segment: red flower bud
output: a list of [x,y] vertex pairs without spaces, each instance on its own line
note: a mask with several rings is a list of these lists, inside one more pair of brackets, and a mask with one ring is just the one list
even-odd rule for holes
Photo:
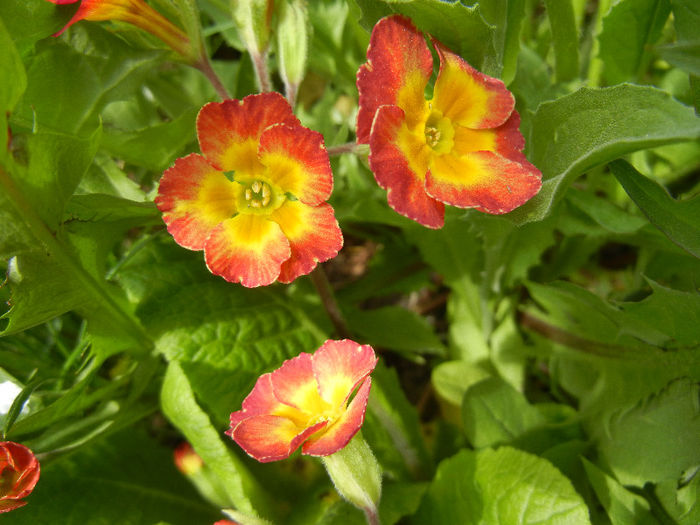
[[9,441],[0,443],[0,513],[11,511],[26,504],[22,499],[30,494],[34,488],[40,476],[40,465],[32,451],[22,445]]

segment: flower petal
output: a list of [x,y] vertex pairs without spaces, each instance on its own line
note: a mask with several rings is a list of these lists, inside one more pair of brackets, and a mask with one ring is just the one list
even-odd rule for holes
[[319,133],[299,125],[293,126],[281,124],[268,127],[260,137],[259,159],[267,169],[266,176],[285,192],[289,192],[302,202],[314,206],[327,200],[332,191],[333,181],[329,157],[324,145],[323,136]]
[[463,208],[475,208],[481,211],[493,214],[501,214],[506,213],[523,204],[538,192],[541,186],[541,173],[528,162],[523,163],[515,162],[493,152],[479,151],[460,156],[446,155],[435,157],[426,178],[426,188],[429,194],[445,203]]
[[236,211],[237,184],[231,182],[220,172],[215,169],[199,154],[191,154],[185,157],[177,159],[172,167],[165,171],[159,186],[155,204],[162,213],[169,232],[179,245],[196,251],[203,249],[208,235],[218,224],[234,215]]
[[210,163],[223,171],[235,171],[251,177],[259,174],[263,170],[257,156],[259,140],[266,127],[279,123],[299,124],[288,103],[279,93],[270,92],[261,94],[250,95],[240,100],[226,100],[220,103],[209,103],[200,110],[197,119],[197,130],[201,151]]
[[231,437],[252,457],[261,462],[269,462],[284,459],[291,455],[305,439],[325,426],[327,422],[323,421],[309,428],[301,429],[292,421],[284,417],[269,415],[252,416],[240,422],[233,431]]
[[345,339],[346,340],[327,340],[311,357],[314,376],[318,385],[318,390],[322,398],[333,407],[338,407],[344,405],[359,383],[370,374],[377,364],[377,358],[371,346],[367,345],[360,345],[353,341]]
[[406,16],[394,15],[382,19],[374,26],[367,54],[367,62],[360,67],[357,76],[357,84],[359,95],[359,108],[357,120],[357,143],[369,143],[372,123],[378,108],[383,105],[396,105],[402,108],[411,119],[420,119],[425,107],[424,90],[432,74],[433,62],[431,53],[423,36]]
[[9,499],[5,500],[0,500],[0,513],[8,512],[14,510],[27,504],[27,502],[20,500]]
[[312,366],[312,356],[307,353],[301,353],[296,357],[285,361],[281,367],[271,373],[271,382],[274,393],[278,400],[311,416],[319,416],[329,408],[319,394],[318,387]]
[[328,204],[324,203],[317,206],[308,206],[298,201],[287,200],[283,205],[272,213],[270,218],[278,223],[290,243],[291,255],[289,259],[283,263],[278,280],[284,283],[289,283],[301,275],[309,274],[316,266],[318,262],[323,262],[336,256],[343,245],[343,237],[334,214],[333,208]]
[[357,393],[344,413],[331,427],[317,437],[312,437],[305,442],[302,447],[302,453],[314,456],[327,456],[345,447],[354,436],[363,424],[368,398],[371,386],[371,378],[367,377],[361,385]]
[[514,108],[515,102],[513,95],[509,92],[502,81],[479,72],[460,57],[450,51],[434,39],[433,42],[440,58],[440,69],[435,85],[431,108],[439,111],[454,123],[466,127],[479,129],[496,127],[504,123],[510,116]]
[[378,109],[373,125],[369,143],[370,147],[369,163],[379,185],[386,190],[389,205],[397,212],[430,228],[441,228],[444,223],[444,204],[434,199],[426,193],[424,186],[424,176],[428,169],[429,149],[425,143],[407,129],[404,120],[404,111],[396,106],[383,106]]
[[221,223],[213,229],[204,247],[206,264],[212,273],[219,275],[230,282],[241,282],[242,286],[251,287],[267,285],[275,281],[279,275],[282,263],[290,257],[291,253],[288,241],[277,224],[260,215],[240,214]]

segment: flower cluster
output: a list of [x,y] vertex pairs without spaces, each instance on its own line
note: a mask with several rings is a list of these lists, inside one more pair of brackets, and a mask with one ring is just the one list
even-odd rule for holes
[[33,490],[40,476],[40,465],[31,450],[20,444],[7,441],[0,443],[0,513],[11,511],[27,504],[22,499],[29,495]]
[[301,126],[285,99],[277,93],[266,93],[235,100],[206,104],[197,117],[197,131],[202,154],[191,154],[178,160],[163,175],[155,202],[176,242],[185,248],[204,251],[206,263],[211,272],[248,287],[267,285],[275,281],[287,283],[310,272],[317,264],[337,255],[344,242],[332,208],[325,202],[331,193],[333,182],[329,160],[321,134]]
[[424,37],[406,17],[395,15],[380,20],[373,29],[366,62],[358,71],[359,109],[357,127],[358,142],[370,144],[369,164],[379,185],[387,190],[388,203],[397,212],[428,227],[439,228],[444,224],[444,204],[496,214],[506,213],[521,205],[537,193],[541,186],[541,174],[523,155],[524,140],[518,129],[520,121],[513,97],[501,81],[480,73],[436,40],[431,40],[441,61],[431,100],[425,100],[424,93],[433,72],[433,58]]
[[376,365],[377,359],[372,348],[349,340],[328,340],[313,355],[304,352],[292,359],[285,361],[279,369],[259,377],[252,391],[243,401],[242,409],[231,414],[228,434],[251,456],[261,462],[268,462],[286,458],[301,445],[303,454],[315,456],[328,456],[345,447],[362,425],[371,385],[370,374]]

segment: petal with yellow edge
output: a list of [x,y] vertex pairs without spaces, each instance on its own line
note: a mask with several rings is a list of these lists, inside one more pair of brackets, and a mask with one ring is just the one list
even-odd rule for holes
[[379,185],[386,190],[388,203],[395,211],[430,228],[441,228],[444,223],[444,204],[427,194],[424,187],[424,178],[428,168],[429,149],[424,140],[408,130],[405,124],[403,110],[395,106],[383,106],[378,109],[372,129],[370,140],[370,149],[369,164]]
[[307,353],[301,353],[297,357],[285,361],[280,368],[271,373],[271,383],[275,397],[280,401],[309,415],[321,415],[330,408],[320,397],[312,366],[312,355]]
[[357,393],[341,416],[329,427],[317,436],[312,436],[302,445],[302,453],[314,456],[326,456],[334,453],[347,445],[363,424],[369,394],[371,386],[371,378],[367,377],[360,386]]
[[325,203],[315,206],[308,206],[298,201],[287,200],[283,205],[271,214],[270,218],[278,223],[288,240],[291,248],[291,256],[283,263],[278,280],[283,283],[290,283],[299,276],[309,274],[319,262],[323,262],[336,256],[343,245],[343,237],[332,207]]
[[318,384],[318,389],[322,398],[333,407],[344,405],[359,383],[373,371],[377,362],[377,358],[371,346],[367,345],[360,345],[352,340],[328,340],[312,355],[313,372]]
[[212,273],[219,275],[230,282],[240,282],[243,286],[252,287],[267,285],[275,281],[279,274],[282,263],[289,258],[291,253],[288,241],[277,224],[260,215],[240,214],[235,217],[220,223],[211,233],[205,245],[205,259],[207,266]]
[[439,111],[455,124],[476,129],[493,128],[501,125],[508,119],[513,111],[515,103],[514,97],[507,89],[502,81],[479,72],[460,57],[450,51],[437,41],[433,40],[440,59],[440,68],[434,89],[432,104],[432,109]]
[[197,119],[197,132],[201,150],[210,163],[223,171],[241,172],[247,176],[256,176],[263,170],[257,156],[260,137],[266,128],[277,123],[299,124],[288,103],[279,93],[271,92],[247,96],[241,100],[226,100],[220,103],[213,102],[206,105],[200,110]]
[[160,183],[155,201],[156,206],[161,211],[168,230],[178,244],[188,249],[197,250],[203,249],[210,232],[221,222],[233,216],[236,212],[237,185],[228,180],[225,175],[214,168],[199,154],[191,154],[185,157],[177,159],[172,167],[165,171]]
[[357,76],[357,86],[359,94],[359,108],[357,120],[357,143],[369,143],[372,124],[377,110],[381,105],[395,105],[400,107],[412,118],[420,118],[420,112],[425,104],[424,91],[433,70],[433,59],[424,37],[406,16],[394,15],[380,20],[373,29],[367,54],[367,62],[360,67]]
[[262,164],[267,168],[266,176],[284,192],[290,193],[302,202],[313,206],[326,201],[331,194],[333,183],[331,168],[327,151],[321,134],[300,125],[294,126],[279,124],[267,128],[260,137],[259,158]]
[[231,437],[251,456],[262,463],[284,459],[290,456],[299,446],[305,440],[311,435],[326,426],[328,422],[324,421],[308,428],[300,428],[292,421],[284,417],[271,415],[259,415],[243,420],[232,430]]
[[479,151],[460,156],[445,155],[434,158],[429,172],[426,177],[426,190],[434,197],[448,204],[463,208],[474,208],[490,214],[501,214],[509,212],[523,204],[538,192],[541,186],[541,173],[529,163],[517,163],[493,152]]

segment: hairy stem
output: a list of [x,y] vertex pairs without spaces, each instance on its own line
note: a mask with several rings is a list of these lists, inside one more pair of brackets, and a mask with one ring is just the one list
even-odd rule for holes
[[343,315],[339,307],[331,285],[321,265],[318,265],[316,269],[310,274],[310,278],[316,289],[321,300],[323,306],[335,329],[337,335],[343,338],[350,338],[351,334]]

